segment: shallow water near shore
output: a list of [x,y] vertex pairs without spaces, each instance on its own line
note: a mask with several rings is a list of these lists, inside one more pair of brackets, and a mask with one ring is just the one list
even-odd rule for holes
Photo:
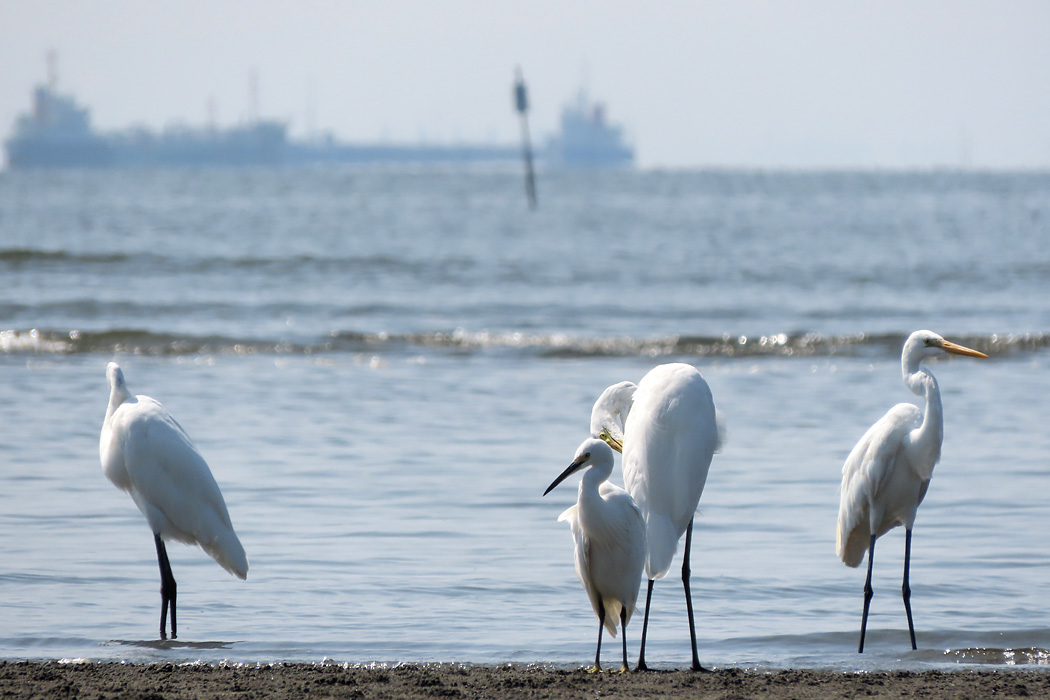
[[[575,479],[540,497],[586,435],[590,406],[606,385],[641,376],[658,362],[689,361],[703,372],[728,423],[728,443],[714,461],[696,520],[691,566],[700,658],[707,666],[852,670],[1046,666],[1050,644],[1050,594],[1048,381],[1050,355],[1050,175],[627,173],[548,175],[536,214],[524,211],[518,173],[327,171],[5,174],[0,179],[0,312],[0,658],[168,661],[535,662],[572,668],[592,661],[597,624],[573,570],[571,536],[557,515],[576,499]],[[878,542],[867,649],[856,654],[864,570],[846,568],[833,554],[841,463],[862,432],[895,402],[916,400],[900,382],[899,352],[904,337],[926,327],[992,356],[932,363],[946,410],[944,451],[914,530],[911,586],[919,651],[911,651],[900,593],[904,532],[895,529]],[[179,593],[179,643],[158,644],[159,580],[150,532],[129,498],[109,485],[98,465],[98,437],[108,395],[104,366],[119,360],[132,391],[159,398],[193,437],[219,482],[252,567],[245,583],[228,576],[198,549],[169,545]],[[689,642],[678,564],[655,589],[646,658],[660,669],[688,666]],[[641,611],[627,630],[633,658],[641,629]],[[607,665],[618,659],[619,640],[605,639]]]

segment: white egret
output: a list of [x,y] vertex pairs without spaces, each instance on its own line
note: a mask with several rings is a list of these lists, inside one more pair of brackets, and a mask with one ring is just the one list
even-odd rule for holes
[[707,382],[695,367],[681,363],[659,365],[646,374],[637,386],[630,382],[622,382],[607,388],[592,407],[591,433],[623,453],[624,482],[642,513],[646,526],[647,554],[645,568],[648,584],[638,669],[647,670],[644,655],[653,584],[668,573],[681,535],[686,534],[682,574],[690,633],[693,670],[702,670],[698,657],[690,585],[690,555],[693,518],[705,484],[712,456],[721,446],[724,429]]
[[176,584],[167,555],[164,540],[174,540],[199,545],[226,570],[242,579],[247,577],[248,563],[244,550],[234,530],[221,492],[208,466],[183,429],[159,402],[147,396],[134,396],[128,391],[122,369],[112,361],[107,367],[110,398],[100,438],[100,460],[105,474],[116,487],[129,493],[153,530],[161,577],[161,605],[160,637],[166,639],[165,624],[170,603],[171,638],[176,638]]
[[635,608],[645,556],[645,534],[642,516],[635,502],[627,492],[607,481],[614,467],[614,456],[609,446],[600,440],[591,438],[580,445],[571,464],[544,491],[545,496],[570,475],[586,467],[591,467],[580,481],[577,504],[564,511],[557,520],[569,522],[575,543],[575,567],[578,577],[587,593],[599,623],[594,671],[600,671],[600,654],[604,626],[614,638],[619,618],[622,634],[623,660],[621,671],[629,670],[627,655],[626,628]]
[[863,653],[869,607],[873,592],[871,585],[872,566],[876,539],[897,525],[904,525],[906,533],[902,592],[913,650],[917,648],[910,604],[909,570],[912,530],[917,510],[927,491],[934,467],[940,456],[943,433],[942,405],[937,381],[920,363],[925,359],[945,352],[985,359],[985,354],[947,341],[937,334],[925,329],[911,334],[903,346],[901,362],[904,383],[914,394],[925,397],[925,414],[911,403],[901,403],[892,408],[866,432],[850,453],[843,465],[836,545],[837,554],[849,567],[857,567],[868,552],[868,566],[858,653]]

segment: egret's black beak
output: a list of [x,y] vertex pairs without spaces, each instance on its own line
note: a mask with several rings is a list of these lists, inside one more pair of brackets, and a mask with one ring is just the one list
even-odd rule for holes
[[579,470],[588,457],[585,455],[574,461],[547,487],[543,494],[545,496],[572,474]]

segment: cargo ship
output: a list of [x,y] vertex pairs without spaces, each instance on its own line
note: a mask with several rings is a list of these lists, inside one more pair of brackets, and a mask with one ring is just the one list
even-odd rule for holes
[[[39,85],[33,90],[31,111],[18,117],[5,144],[7,166],[12,169],[45,168],[125,168],[291,166],[343,163],[354,164],[441,164],[446,165],[513,162],[522,158],[518,145],[343,143],[330,136],[319,141],[299,142],[289,139],[286,124],[275,120],[259,120],[228,128],[178,126],[156,131],[140,128],[100,133],[92,127],[90,110],[78,104],[74,97],[57,92],[53,78],[45,85]],[[625,141],[622,127],[607,123],[603,106],[590,102],[582,91],[575,102],[562,109],[560,132],[550,137],[536,154],[540,164],[551,168],[574,167],[617,167],[632,166],[635,152]]]
[[624,167],[634,165],[634,150],[627,143],[621,126],[609,123],[606,118],[604,104],[590,101],[585,90],[580,90],[575,101],[565,106],[561,113],[560,132],[549,139],[540,154],[541,159],[549,166],[574,167]]

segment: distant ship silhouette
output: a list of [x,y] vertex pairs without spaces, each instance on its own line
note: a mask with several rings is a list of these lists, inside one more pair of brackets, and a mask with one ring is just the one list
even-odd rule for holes
[[[52,67],[48,84],[34,87],[31,112],[18,116],[11,135],[5,142],[8,167],[14,169],[37,168],[83,168],[293,166],[324,164],[429,164],[458,165],[518,161],[521,148],[514,145],[452,144],[340,143],[330,136],[318,142],[298,142],[288,139],[286,123],[273,120],[258,120],[228,128],[179,126],[158,132],[139,128],[104,133],[93,130],[89,108],[79,106],[73,96],[58,94]],[[624,140],[622,127],[607,123],[603,105],[591,102],[582,90],[575,102],[563,107],[560,132],[549,139],[537,153],[538,161],[548,167],[621,167],[634,165],[634,150]]]

